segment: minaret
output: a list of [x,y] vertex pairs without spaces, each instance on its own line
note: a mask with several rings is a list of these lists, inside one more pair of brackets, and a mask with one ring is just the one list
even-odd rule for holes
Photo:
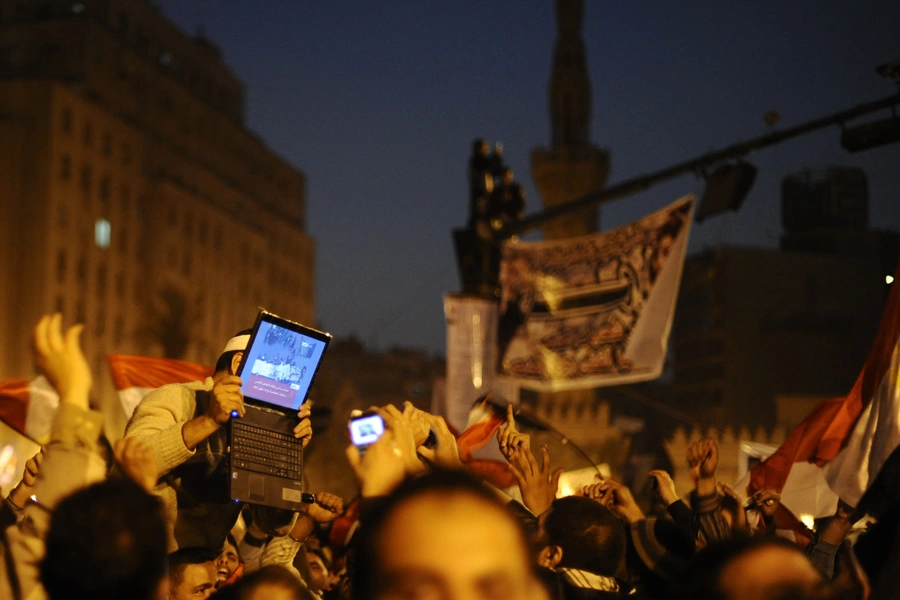
[[[609,171],[609,152],[590,144],[591,91],[587,72],[584,45],[581,35],[583,11],[583,0],[555,0],[558,32],[549,87],[551,131],[551,147],[532,150],[531,160],[532,176],[546,208],[563,205],[603,187]],[[544,239],[549,240],[590,234],[598,231],[598,208],[579,211],[549,223],[543,227]],[[549,403],[558,406],[583,406],[595,400],[595,389],[582,389],[539,394],[538,403],[545,406]]]
[[[551,130],[551,147],[534,149],[531,156],[532,176],[546,208],[562,205],[603,187],[607,178],[609,166],[609,152],[591,145],[589,137],[591,106],[591,92],[587,72],[584,45],[581,35],[583,12],[583,0],[555,0],[558,30],[549,89]],[[554,221],[544,227],[544,239],[557,239],[597,232],[597,208],[591,208]]]

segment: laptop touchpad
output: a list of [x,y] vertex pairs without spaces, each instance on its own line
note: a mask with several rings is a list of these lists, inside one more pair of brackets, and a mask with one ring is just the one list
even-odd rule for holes
[[265,478],[259,475],[249,474],[249,492],[251,500],[265,500]]

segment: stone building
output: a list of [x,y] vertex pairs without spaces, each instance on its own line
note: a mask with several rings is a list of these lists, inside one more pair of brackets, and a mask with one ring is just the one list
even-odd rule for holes
[[260,306],[291,319],[313,324],[314,243],[305,230],[305,176],[273,152],[245,126],[245,90],[209,39],[189,36],[164,17],[154,3],[142,0],[50,0],[43,2],[0,1],[0,376],[29,377],[32,367],[28,350],[30,329],[42,312],[57,311],[86,325],[84,342],[100,395],[110,397],[111,387],[103,357],[108,353],[166,355],[211,365],[229,336],[251,324]]

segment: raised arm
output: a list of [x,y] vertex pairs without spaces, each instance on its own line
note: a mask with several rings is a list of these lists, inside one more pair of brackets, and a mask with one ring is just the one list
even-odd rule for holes
[[205,411],[195,416],[196,404],[194,397],[197,392],[210,384],[167,385],[151,392],[139,403],[126,429],[125,438],[138,438],[148,445],[155,455],[160,475],[164,475],[193,456],[197,446],[220,429],[228,421],[233,411],[244,414],[243,397],[240,391],[240,378],[223,372],[217,375],[212,381],[209,404]]
[[63,334],[61,326],[61,315],[44,316],[35,329],[34,336],[35,363],[60,394],[60,405],[53,422],[50,441],[45,448],[43,460],[31,491],[34,501],[30,500],[25,508],[25,516],[18,524],[9,528],[5,537],[8,544],[4,551],[8,553],[15,572],[8,572],[10,578],[15,578],[21,597],[29,597],[38,586],[38,568],[44,554],[44,539],[50,525],[50,514],[62,498],[105,477],[106,466],[98,451],[98,440],[102,430],[102,415],[88,408],[88,395],[92,382],[88,366],[80,347],[81,326],[72,327]]
[[714,438],[706,438],[693,443],[690,447],[687,454],[687,462],[696,481],[696,489],[691,500],[691,506],[697,526],[698,536],[698,542],[705,545],[713,541],[726,538],[731,535],[731,528],[722,515],[722,497],[717,493],[715,473],[718,462],[718,447]]

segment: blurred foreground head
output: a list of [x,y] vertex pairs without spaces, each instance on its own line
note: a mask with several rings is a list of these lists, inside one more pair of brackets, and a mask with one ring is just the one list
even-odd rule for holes
[[319,596],[314,594],[302,584],[295,574],[290,573],[287,569],[277,565],[268,565],[240,579],[236,583],[224,587],[212,597],[219,600],[319,600]]
[[776,538],[755,538],[733,537],[712,544],[697,554],[692,564],[681,579],[681,589],[677,597],[685,599],[750,600],[829,598],[823,577],[795,544]]
[[416,597],[438,597],[450,600],[465,598],[504,598],[512,600],[546,600],[546,593],[534,574],[534,560],[523,530],[513,514],[482,484],[465,473],[448,471],[434,473],[405,482],[389,496],[381,500],[366,517],[356,538],[352,572],[353,597],[362,600],[381,600]]
[[159,501],[130,480],[124,478],[107,480],[82,489],[61,501],[53,512],[50,529],[46,539],[46,552],[40,568],[41,580],[49,598],[140,599],[164,597],[167,562],[167,550],[164,519]]

